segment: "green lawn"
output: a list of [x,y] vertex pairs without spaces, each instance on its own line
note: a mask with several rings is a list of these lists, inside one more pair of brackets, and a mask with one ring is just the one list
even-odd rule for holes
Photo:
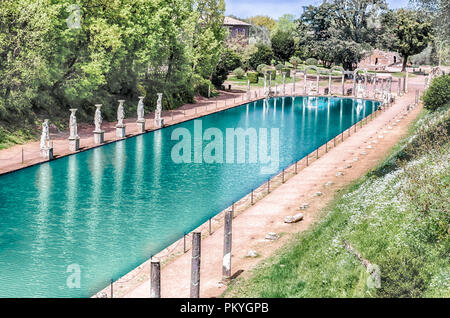
[[[431,114],[423,112],[421,119],[410,129],[410,136],[397,145],[380,166],[341,192],[325,210],[321,211],[321,219],[310,230],[297,234],[290,243],[270,258],[261,262],[253,271],[249,279],[237,279],[224,293],[224,297],[450,297],[450,243],[448,230],[450,221],[450,165],[448,159],[450,155],[449,139],[439,127],[449,127],[450,111],[447,106],[445,112]],[[343,245],[343,239],[350,244],[367,260],[379,267],[381,275],[381,288],[369,287],[368,281],[374,281],[360,262]],[[433,123],[439,116],[444,116],[437,122]]]

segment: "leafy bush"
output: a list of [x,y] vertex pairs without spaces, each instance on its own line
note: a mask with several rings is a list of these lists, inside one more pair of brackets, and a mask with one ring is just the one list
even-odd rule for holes
[[295,56],[292,56],[289,61],[294,67],[296,70],[297,68],[297,66],[302,63],[302,61],[299,57]]
[[256,71],[261,75],[263,75],[263,69],[267,67],[267,65],[265,64],[261,64],[257,66]]
[[[269,71],[272,71],[270,72],[271,76],[271,79],[274,80],[276,79],[276,69],[272,67],[268,66],[262,70],[263,72],[263,74]],[[269,80],[269,77],[268,78]]]
[[247,78],[250,82],[251,83],[258,83],[259,79],[259,76],[258,72],[254,72],[251,71],[247,72]]
[[406,250],[396,251],[389,253],[384,261],[378,264],[381,269],[381,285],[378,294],[381,297],[389,298],[412,297],[420,297],[427,286],[428,277],[427,276],[422,269],[425,262],[420,254],[407,248]]
[[284,65],[282,64],[277,64],[275,67],[277,71],[281,71],[284,67]]
[[278,31],[274,33],[271,39],[271,43],[274,54],[276,58],[282,61],[287,61],[290,57],[294,55],[295,51],[295,43],[293,33],[288,31],[287,32],[283,31]]
[[290,76],[291,70],[288,68],[285,67],[281,69],[281,72],[286,72],[286,78],[290,78]]
[[233,74],[237,77],[235,78],[242,79],[243,79],[245,75],[245,71],[242,68],[238,67],[240,68],[236,68],[233,72]]
[[318,63],[317,59],[313,58],[308,58],[307,60],[306,58],[305,64],[308,65],[312,65],[317,66],[318,64]]
[[236,53],[229,49],[225,49],[220,58],[219,62],[212,77],[212,82],[216,87],[220,87],[227,78],[230,71],[231,71],[241,66],[241,61],[240,57]]
[[258,44],[257,46],[256,44],[257,51],[250,56],[249,63],[252,68],[255,69],[258,65],[263,64],[270,64],[272,60],[274,57],[272,49],[268,46],[264,44]]
[[428,89],[425,93],[423,97],[424,104],[425,108],[431,110],[435,110],[442,106],[446,104],[450,101],[450,75],[444,75],[434,79]]
[[207,79],[206,79],[196,74],[193,76],[194,86],[194,91],[196,95],[200,95],[204,97],[208,97],[208,91],[211,90],[211,96],[213,96],[214,95],[213,86],[211,82]]

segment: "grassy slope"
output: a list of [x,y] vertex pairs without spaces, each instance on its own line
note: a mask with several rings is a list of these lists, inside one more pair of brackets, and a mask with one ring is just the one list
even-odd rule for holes
[[[342,191],[322,213],[321,220],[311,229],[296,236],[289,245],[283,248],[274,256],[258,265],[248,280],[240,279],[228,288],[223,296],[230,297],[435,297],[450,297],[450,281],[449,234],[448,230],[450,205],[449,201],[450,175],[449,157],[450,153],[448,139],[444,145],[437,146],[435,151],[424,151],[425,155],[409,159],[404,170],[400,159],[408,158],[411,147],[411,140],[426,119],[422,118],[411,128],[410,136],[395,147],[390,155],[376,169]],[[369,288],[367,282],[369,275],[359,261],[343,247],[342,240],[346,240],[366,259],[379,266],[381,273],[381,288]],[[447,109],[446,118],[448,127],[450,115]],[[422,117],[436,117],[437,115],[423,114]]]

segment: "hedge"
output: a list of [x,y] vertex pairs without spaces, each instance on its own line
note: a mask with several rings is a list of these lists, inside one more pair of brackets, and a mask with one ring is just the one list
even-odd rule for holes
[[251,83],[258,83],[259,79],[259,75],[258,72],[249,71],[248,73],[247,71],[247,78],[250,82]]

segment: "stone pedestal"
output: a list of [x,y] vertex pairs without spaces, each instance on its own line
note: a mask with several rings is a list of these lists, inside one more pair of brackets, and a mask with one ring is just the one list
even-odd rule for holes
[[53,158],[53,148],[49,147],[50,148],[45,148],[40,150],[40,153],[41,157],[46,158],[44,159],[52,160]]
[[78,137],[70,137],[69,140],[69,150],[75,152],[79,150],[80,146],[80,138]]
[[164,126],[164,118],[156,119],[155,117],[155,126],[158,128],[160,128]]
[[124,125],[116,125],[116,136],[119,138],[125,138],[126,134],[126,126]]
[[95,131],[93,132],[94,134],[94,143],[96,144],[100,144],[104,143],[104,131]]
[[144,133],[146,129],[145,128],[145,120],[138,120],[137,123],[138,133]]

